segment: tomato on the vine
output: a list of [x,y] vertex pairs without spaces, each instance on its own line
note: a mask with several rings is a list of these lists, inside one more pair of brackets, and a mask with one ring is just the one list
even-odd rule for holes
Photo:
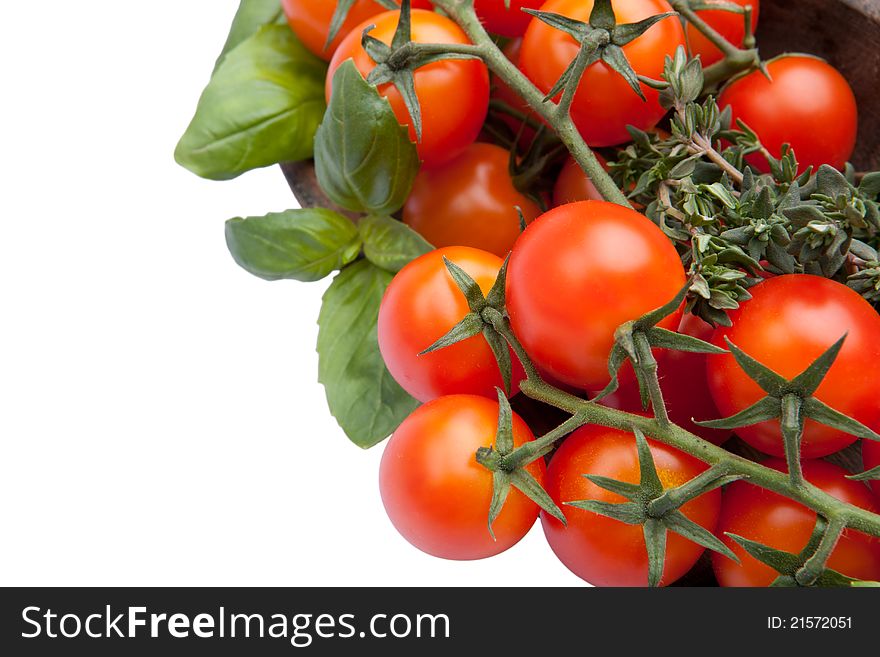
[[[745,38],[745,18],[743,14],[719,9],[701,9],[696,12],[699,17],[731,43],[738,47],[743,47]],[[687,27],[687,38],[690,51],[693,56],[700,55],[703,66],[708,66],[723,59],[723,54],[705,35],[688,22]],[[751,23],[752,34],[758,26],[760,0],[704,0],[704,4],[710,5],[733,4],[745,7],[750,5],[753,9]]]
[[[491,99],[501,101],[510,108],[535,121],[542,121],[541,117],[510,87],[496,75],[492,75]],[[536,132],[527,122],[499,110],[498,115],[514,134],[519,135],[519,146],[524,150],[534,139]],[[513,39],[501,50],[512,64],[520,68],[520,55],[522,43],[522,39]]]
[[[464,393],[496,398],[496,388],[503,388],[503,380],[494,354],[483,336],[477,335],[442,349],[423,355],[419,355],[454,327],[469,311],[466,299],[453,280],[444,263],[444,257],[459,266],[475,280],[485,295],[490,291],[504,262],[497,255],[467,247],[448,247],[433,251],[414,260],[397,273],[386,291],[381,304],[378,319],[378,340],[381,353],[391,375],[410,395],[423,402],[445,395]],[[524,375],[518,360],[513,356],[513,390]]]
[[[573,157],[569,157],[561,170],[553,191],[553,202],[555,206],[581,201],[594,200],[601,201],[605,199],[597,189],[592,181]],[[601,166],[607,170],[607,161],[599,153],[594,153]]]
[[[880,317],[865,299],[845,285],[822,277],[802,274],[775,276],[749,289],[752,298],[730,313],[731,327],[718,327],[711,341],[726,349],[725,337],[729,338],[736,346],[780,375],[790,379],[798,375],[845,334],[846,339],[836,360],[814,395],[829,406],[869,426],[880,424],[880,398],[877,394],[876,383],[880,378]],[[767,394],[738,365],[731,354],[708,356],[708,380],[713,399],[723,416],[733,415],[754,404]],[[840,450],[856,440],[853,436],[806,419],[801,448],[803,458],[818,458]],[[785,456],[779,421],[772,420],[735,430],[737,435],[754,447],[772,456]]]
[[[677,351],[655,350],[655,356],[659,364],[659,378],[669,418],[676,424],[716,445],[724,443],[731,435],[731,431],[701,427],[692,420],[714,419],[720,416],[707,383],[707,354]],[[603,405],[631,412],[641,412],[641,398],[637,382],[631,380],[621,384],[618,391],[600,401]],[[687,313],[683,317],[677,332],[707,341],[711,340],[714,331],[713,327],[697,316]]]
[[[826,164],[841,170],[854,151],[858,126],[858,111],[854,94],[846,79],[833,67],[821,59],[806,55],[785,55],[765,63],[770,79],[760,71],[755,71],[732,81],[723,89],[718,99],[719,108],[731,107],[733,121],[741,120],[758,135],[763,146],[775,157],[780,157],[783,144],[791,144],[801,170]],[[748,163],[763,173],[771,171],[766,158],[756,153],[747,157]]]
[[477,14],[487,31],[506,37],[518,37],[524,34],[532,18],[530,14],[525,13],[522,9],[539,9],[546,0],[475,0],[474,7]]
[[[484,63],[478,60],[447,59],[427,64],[414,71],[415,89],[421,109],[422,138],[417,144],[419,154],[425,165],[433,165],[453,158],[476,140],[487,114],[489,95],[488,71]],[[345,37],[332,58],[327,76],[326,95],[329,101],[332,90],[332,77],[339,65],[350,58],[365,78],[376,65],[361,45],[362,31],[370,25],[376,25],[369,35],[389,45],[398,26],[400,11],[391,11],[380,14],[357,26]],[[450,19],[430,11],[413,9],[411,19],[412,41],[418,43],[470,44],[464,32]],[[410,114],[398,89],[389,82],[378,87],[380,93],[388,99],[399,123],[409,126],[410,136],[415,142],[417,138]]]
[[[815,512],[792,500],[744,481],[738,481],[726,488],[723,495],[721,513],[716,535],[740,558],[740,564],[717,554],[712,555],[714,571],[721,586],[767,587],[780,575],[774,569],[751,556],[725,533],[732,533],[776,549],[798,555],[806,546],[813,532],[817,517]],[[828,561],[828,567],[850,577],[866,580],[880,580],[880,539],[849,529],[844,533]],[[807,481],[842,501],[875,513],[880,511],[865,484],[846,479],[846,470],[821,460],[803,462],[803,473]],[[786,463],[779,459],[769,459],[762,464],[787,473]]]
[[[545,476],[545,489],[566,515],[567,526],[546,513],[541,513],[543,529],[554,554],[576,575],[597,586],[646,586],[648,582],[648,558],[642,526],[628,524],[588,511],[564,505],[573,501],[594,500],[622,504],[626,499],[594,484],[582,475],[598,475],[629,483],[639,484],[640,472],[635,436],[631,433],[592,425],[579,428],[567,438],[552,457]],[[657,471],[664,488],[677,487],[704,472],[708,466],[683,452],[649,439],[649,444]],[[673,532],[668,532],[666,555],[661,585],[671,584],[688,572],[703,552],[704,548]],[[715,530],[721,504],[721,493],[717,488],[687,503],[680,509],[688,518],[710,531]]]
[[[334,0],[280,0],[291,28],[303,44],[312,52],[325,60],[329,60],[345,36],[356,26],[387,10],[374,0],[355,0],[341,28],[330,45],[326,48],[330,24],[338,3]],[[431,7],[429,0],[412,0],[412,7],[426,9]]]
[[[516,488],[511,488],[500,514],[493,524],[494,540],[488,529],[488,515],[493,493],[493,473],[476,462],[475,455],[479,448],[493,446],[497,428],[499,407],[497,402],[480,396],[454,395],[439,398],[417,409],[397,429],[386,446],[380,466],[380,491],[385,508],[392,523],[404,538],[420,550],[437,557],[458,560],[480,559],[498,554],[516,544],[534,524],[540,509]],[[535,437],[523,420],[513,413],[513,441],[516,448]],[[544,460],[539,459],[525,468],[539,483],[544,479]]]
[[403,211],[403,221],[436,247],[455,246],[468,246],[481,249],[505,258],[521,232],[519,215],[516,208],[520,208],[527,223],[541,214],[538,205],[516,189],[510,175],[509,167],[510,153],[497,145],[477,142],[468,147],[461,155],[441,165],[420,171]]
[[[867,440],[863,440],[862,451],[863,460],[865,469],[869,470],[874,468],[880,466],[880,441]],[[869,483],[880,503],[880,479],[873,479]]]
[[[685,271],[675,248],[658,227],[643,215],[618,205],[600,201],[586,201],[558,206],[536,219],[519,238],[512,251],[507,278],[507,304],[513,329],[537,366],[559,381],[586,390],[600,390],[608,381],[607,360],[614,342],[614,332],[624,322],[636,319],[670,301],[686,283]],[[674,313],[659,324],[673,331],[680,321],[681,313]]]
[[[667,112],[660,104],[658,92],[642,84],[641,89],[648,101],[643,101],[622,77],[601,61],[593,64],[585,71],[571,108],[572,117],[584,139],[591,146],[610,146],[630,141],[627,124],[643,130],[651,129]],[[524,72],[542,91],[549,92],[579,52],[579,44],[569,35],[536,19],[529,26],[523,40],[521,64]],[[665,56],[673,56],[677,48],[685,43],[683,28],[676,18],[672,17],[659,22],[642,35],[622,48],[636,74],[658,79],[662,76]],[[618,0],[612,5],[619,23],[632,23],[672,10],[666,0],[631,0],[625,3]],[[549,0],[540,9],[583,21],[588,21],[593,5],[592,0]]]

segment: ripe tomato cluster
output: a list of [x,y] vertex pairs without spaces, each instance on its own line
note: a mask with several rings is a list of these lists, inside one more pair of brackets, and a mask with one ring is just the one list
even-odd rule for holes
[[[590,425],[574,429],[550,454],[532,459],[523,467],[565,516],[565,524],[514,484],[493,523],[487,519],[499,475],[476,460],[476,451],[493,449],[504,410],[497,393],[504,390],[514,404],[525,379],[538,376],[586,400],[610,384],[608,360],[622,327],[671,301],[689,282],[681,252],[659,226],[637,210],[606,202],[573,158],[557,163],[554,185],[537,194],[522,188],[514,171],[524,156],[515,148],[544,130],[544,121],[478,59],[437,59],[413,71],[413,86],[421,111],[420,136],[401,90],[389,82],[377,87],[416,143],[422,165],[400,218],[437,248],[406,265],[389,284],[378,314],[378,345],[391,376],[422,405],[400,425],[386,446],[379,477],[382,499],[393,524],[408,541],[429,554],[450,559],[480,559],[502,552],[523,538],[539,517],[550,548],[572,572],[594,585],[637,586],[649,583],[648,550],[643,528],[571,504],[587,500],[616,505],[626,498],[596,483],[596,477],[637,486],[643,464],[633,432]],[[819,276],[797,273],[768,276],[749,290],[751,298],[729,312],[730,326],[712,326],[682,307],[663,318],[656,328],[698,338],[726,350],[730,342],[784,378],[793,380],[845,334],[846,341],[814,397],[868,427],[880,428],[880,316],[866,300],[844,284]],[[854,95],[842,75],[818,58],[788,54],[731,80],[720,92],[718,104],[760,137],[763,148],[746,159],[757,172],[771,170],[768,160],[792,145],[802,167],[844,166],[855,146],[857,112]],[[693,25],[670,16],[621,47],[644,97],[605,60],[588,65],[570,105],[571,119],[588,146],[608,149],[630,142],[629,125],[645,132],[668,129],[659,91],[643,81],[662,77],[665,60],[683,46],[709,66],[723,60],[723,53]],[[678,509],[686,519],[724,542],[740,560],[714,553],[711,562],[720,585],[768,586],[778,574],[745,551],[728,533],[797,555],[810,540],[817,514],[795,501],[742,481],[695,496]],[[767,395],[729,353],[690,353],[654,348],[666,409],[672,422],[716,445],[726,444],[732,432],[696,424],[742,412]],[[594,2],[578,0],[517,1],[475,0],[475,12],[489,32],[510,39],[503,52],[542,93],[550,93],[581,48],[570,35],[521,10],[539,10],[587,22]],[[355,2],[337,38],[326,44],[334,2],[283,0],[290,25],[311,50],[330,61],[325,93],[331,98],[333,71],[350,58],[365,78],[377,66],[362,44],[363,33],[391,45],[401,14],[366,0]],[[801,446],[804,476],[811,484],[850,504],[877,513],[880,488],[847,479],[844,469],[819,460],[851,445],[857,438],[807,418]],[[503,320],[531,362],[511,348],[512,371],[503,375],[488,315],[463,294],[452,268],[473,280],[485,298],[504,274]],[[828,566],[852,578],[880,580],[880,539],[849,530],[833,550]],[[648,435],[649,450],[664,491],[677,488],[706,472],[709,465]],[[423,2],[413,3],[410,38],[416,43],[467,45],[470,39],[458,25]],[[758,0],[736,0],[735,5],[751,8],[751,25],[727,3],[697,12],[704,22],[736,46],[748,45],[758,21]],[[785,471],[785,448],[779,420],[768,420],[735,430],[739,439],[764,454],[766,467]],[[690,572],[706,548],[677,533],[668,534],[661,584],[671,584]],[[599,403],[638,415],[646,409],[632,367],[620,371],[620,387]],[[515,110],[505,119],[518,136],[511,152],[491,141],[485,123],[491,98]],[[618,23],[635,23],[672,10],[666,0],[634,0],[613,4]],[[514,450],[536,440],[527,423],[514,411],[511,428]],[[865,467],[880,464],[880,444],[863,441]],[[429,349],[455,330],[470,331],[449,347]]]
[[[439,351],[417,355],[461,321],[469,310],[444,263],[444,258],[462,267],[487,294],[503,263],[497,256],[467,247],[446,247],[423,256],[404,268],[390,284],[380,310],[379,343],[390,371],[406,390],[426,403],[391,438],[382,464],[381,491],[392,522],[407,539],[428,553],[449,558],[475,559],[505,550],[525,535],[539,512],[536,504],[520,496],[495,529],[497,541],[490,541],[485,521],[493,475],[473,459],[477,447],[491,448],[497,428],[498,403],[491,399],[502,384],[495,358],[481,334]],[[608,382],[606,363],[617,325],[638,317],[672,297],[685,280],[683,268],[659,229],[642,215],[605,202],[589,201],[563,205],[539,217],[514,244],[507,271],[507,300],[513,329],[544,376],[580,391],[596,390]],[[715,329],[692,315],[672,314],[665,326],[724,346],[726,337],[781,375],[794,378],[844,333],[848,339],[815,396],[868,426],[880,426],[880,407],[873,384],[880,376],[880,316],[859,295],[836,281],[800,274],[772,277],[751,288],[753,298],[731,314],[732,326]],[[567,524],[542,511],[542,527],[552,550],[575,574],[596,585],[646,585],[648,569],[642,528],[565,505],[581,500],[622,501],[580,475],[596,475],[634,484],[639,482],[639,463],[632,433],[588,425],[566,437],[543,472],[543,459],[533,473],[564,512]],[[720,584],[762,586],[773,582],[772,571],[726,538],[727,531],[797,554],[810,538],[816,514],[793,501],[741,481],[722,492],[717,489],[688,502],[681,510],[688,518],[729,543],[741,563],[714,554],[713,565]],[[722,444],[731,433],[699,427],[693,421],[738,413],[759,399],[761,391],[728,354],[660,353],[661,383],[672,419],[713,443]],[[808,420],[803,441],[804,473],[808,481],[842,500],[876,513],[880,508],[865,484],[848,480],[842,468],[811,459],[837,452],[856,439]],[[829,566],[853,578],[880,579],[880,540],[852,531],[833,553]],[[665,489],[679,486],[707,470],[707,465],[676,449],[650,440],[653,457]],[[669,536],[662,584],[672,583],[689,571],[703,552],[703,547],[675,534]],[[736,430],[740,438],[767,455],[785,454],[778,420]],[[641,413],[637,385],[631,380],[603,404]],[[626,264],[608,255],[607,240],[626,244],[642,256]],[[880,463],[880,448],[865,440],[865,467]],[[516,443],[533,439],[519,416],[514,417]],[[771,459],[764,464],[784,471],[785,462]],[[525,374],[515,370],[512,393]],[[467,469],[468,479],[447,470]]]

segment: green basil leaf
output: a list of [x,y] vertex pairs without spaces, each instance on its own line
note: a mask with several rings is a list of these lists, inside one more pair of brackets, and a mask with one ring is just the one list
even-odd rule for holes
[[396,273],[414,259],[432,250],[435,248],[420,235],[402,222],[387,216],[371,215],[363,219],[359,225],[360,234],[364,244],[364,252],[367,259],[375,265],[391,272]]
[[339,67],[333,78],[333,91],[328,109],[315,138],[315,164],[318,181],[327,196],[336,204],[351,211],[390,215],[400,209],[408,196],[419,167],[419,160],[416,148],[409,138],[408,130],[399,124],[387,100],[379,95],[376,89],[365,81],[352,61],[348,60]]
[[319,280],[350,263],[360,254],[361,241],[356,226],[346,217],[328,209],[315,208],[290,210],[261,217],[235,218],[226,222],[226,238],[228,247],[235,261],[248,272],[267,280],[292,279],[307,282]]
[[225,44],[215,64],[215,72],[229,52],[257,32],[258,29],[264,25],[277,24],[286,24],[286,17],[280,4],[279,0],[241,0],[239,8],[234,18]]
[[380,301],[393,275],[363,259],[339,272],[325,294],[318,322],[319,381],[324,385],[330,410],[351,441],[363,448],[373,447],[389,435],[419,405],[392,378],[383,361],[377,344],[377,323]]
[[228,53],[201,96],[193,119],[177,146],[175,157],[178,163],[200,176],[216,180],[231,179],[249,170],[282,162],[306,159],[312,155],[314,134],[325,107],[324,94],[325,64],[305,49],[287,26],[263,26],[252,36]]

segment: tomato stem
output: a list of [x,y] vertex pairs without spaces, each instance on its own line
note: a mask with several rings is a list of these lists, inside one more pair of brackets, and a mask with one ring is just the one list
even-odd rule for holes
[[636,331],[633,336],[637,359],[633,366],[640,371],[640,380],[647,388],[655,418],[661,426],[668,426],[670,422],[658,377],[658,365],[647,336],[643,331]]
[[785,453],[791,480],[794,485],[799,485],[803,483],[803,475],[800,461],[801,451],[801,442],[803,437],[804,419],[802,413],[802,400],[797,394],[787,394],[782,399],[782,410],[780,423],[785,449]]
[[559,105],[549,100],[545,102],[543,93],[507,58],[484,28],[473,9],[473,3],[466,0],[437,0],[433,4],[442,10],[464,30],[474,45],[468,54],[478,54],[492,71],[517,94],[556,131],[560,139],[605,199],[628,208],[632,208],[627,198],[604,169],[593,152],[584,141],[567,111],[560,115]]
[[829,520],[818,546],[813,554],[795,574],[795,579],[800,586],[811,586],[825,571],[827,562],[846,527],[846,523],[839,518],[835,517]]
[[[542,438],[541,453],[549,452],[550,435],[556,442],[581,425],[594,424],[626,431],[640,430],[653,439],[682,451],[712,466],[718,466],[725,476],[747,479],[751,483],[791,499],[811,509],[825,518],[835,519],[843,525],[880,538],[880,515],[846,503],[802,479],[795,481],[788,475],[727,451],[670,422],[664,426],[656,419],[607,407],[588,401],[557,388],[542,380],[540,376],[531,376],[520,384],[521,392],[531,398],[553,406],[569,413],[573,417]],[[499,322],[493,325],[513,348],[527,372],[536,370],[525,350],[507,322]],[[507,462],[527,461],[526,453],[519,447],[506,457]]]

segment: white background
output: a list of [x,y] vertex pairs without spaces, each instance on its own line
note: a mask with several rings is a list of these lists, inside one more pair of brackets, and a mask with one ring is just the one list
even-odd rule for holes
[[172,154],[223,43],[238,0],[155,0],[149,3],[49,0],[0,3],[0,223],[0,585],[581,585],[549,552],[538,525],[518,546],[494,559],[468,563],[446,562],[422,554],[399,537],[384,514],[376,483],[381,447],[365,452],[350,444],[329,415],[317,377],[316,318],[325,284],[266,283],[237,268],[227,253],[223,232],[224,219],[290,208],[294,201],[278,168],[253,172],[227,184],[203,181],[175,165]]

